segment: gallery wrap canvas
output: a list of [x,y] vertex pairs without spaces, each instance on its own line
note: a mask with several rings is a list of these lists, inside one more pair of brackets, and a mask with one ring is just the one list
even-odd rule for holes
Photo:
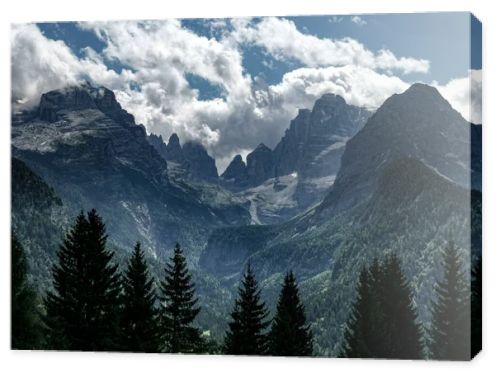
[[482,92],[481,23],[469,12],[124,21],[31,23],[11,25],[11,171],[12,349],[154,353],[446,360],[469,360],[481,350],[481,302]]

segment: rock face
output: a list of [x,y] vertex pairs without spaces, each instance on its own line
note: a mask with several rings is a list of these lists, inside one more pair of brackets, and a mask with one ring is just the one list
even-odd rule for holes
[[[346,142],[362,128],[371,113],[365,109],[347,104],[342,97],[332,94],[325,94],[315,102],[312,110],[306,109],[299,110],[297,117],[291,121],[290,126],[281,140],[272,151],[262,144],[247,156],[247,163],[245,172],[243,162],[237,161],[229,166],[231,170],[221,176],[223,185],[236,192],[241,197],[250,201],[254,214],[253,219],[254,223],[277,223],[298,214],[319,203],[335,181]],[[271,205],[265,200],[272,197],[277,200],[278,205]],[[233,173],[235,166],[238,166],[238,174]]]
[[314,178],[335,175],[340,167],[340,160],[344,150],[345,143],[361,129],[370,115],[369,111],[352,105],[348,105],[342,97],[334,94],[326,94],[316,101],[312,110],[300,110],[298,115],[292,122],[285,135],[275,149],[276,173],[279,176],[288,174],[294,171],[298,172],[300,176],[305,178],[310,177]]
[[187,171],[193,176],[201,179],[210,180],[214,180],[218,178],[218,173],[216,167],[214,158],[209,156],[205,148],[199,143],[189,141],[184,144],[182,149],[185,160]]
[[168,151],[167,146],[164,141],[162,136],[151,133],[147,138],[148,141],[165,160],[167,160]]
[[168,160],[181,164],[185,163],[185,158],[183,152],[182,147],[181,147],[179,138],[176,133],[173,133],[170,137],[168,141],[168,143],[166,147],[165,159]]
[[88,83],[78,86],[74,86],[59,90],[49,92],[42,95],[38,109],[38,115],[41,120],[52,122],[62,119],[64,115],[71,111],[92,110],[98,110],[105,114],[109,117],[118,122],[130,125],[134,125],[134,120],[133,116],[122,109],[120,105],[116,100],[114,93],[109,89],[102,87],[96,88]]
[[[296,171],[302,179],[313,178],[320,178],[328,176],[335,176],[340,166],[340,161],[346,142],[362,128],[371,113],[365,109],[347,104],[342,97],[334,94],[325,94],[315,102],[313,109],[300,109],[296,118],[292,120],[290,126],[281,140],[272,151],[262,143],[251,153],[247,157],[247,173],[232,177],[237,185],[251,187],[258,185],[270,178],[286,176]],[[227,180],[227,175],[223,173],[222,177]],[[244,183],[242,179],[248,179]]]
[[257,148],[249,154],[248,153],[247,160],[247,172],[249,184],[251,186],[255,186],[260,184],[269,178],[273,177],[274,171],[274,158],[273,151],[262,143],[257,146]]
[[[249,215],[247,210],[215,187],[194,186],[185,181],[181,184],[170,180],[167,162],[151,144],[143,127],[135,124],[131,115],[126,113],[115,100],[113,93],[104,88],[95,88],[87,84],[43,94],[38,110],[29,116],[13,119],[12,136],[12,155],[23,162],[57,191],[63,201],[67,203],[69,211],[76,215],[80,209],[96,208],[104,218],[112,241],[117,246],[127,250],[138,240],[152,253],[169,248],[177,241],[183,243],[196,260],[196,254],[213,226],[249,223]],[[189,168],[194,168],[196,159],[201,160],[204,168],[195,172],[214,175],[214,166],[202,148],[193,146],[187,149],[194,155]],[[158,145],[163,140],[157,138]]]
[[237,154],[233,159],[224,172],[221,176],[221,178],[229,182],[234,182],[237,184],[241,184],[247,181],[248,177],[246,166],[242,159],[241,155]]
[[191,178],[215,182],[219,176],[216,168],[215,161],[211,156],[209,156],[206,150],[201,144],[190,141],[181,146],[179,138],[174,132],[169,139],[168,144],[165,144],[162,137],[151,133],[148,137],[148,140],[151,144],[165,160],[175,165],[175,169],[177,176],[184,176],[187,178]]
[[429,166],[444,177],[465,188],[470,190],[471,169],[470,152],[471,126],[439,93],[435,88],[422,84],[414,84],[404,93],[391,96],[367,122],[364,128],[348,142],[342,161],[342,165],[335,184],[326,200],[328,204],[341,210],[369,196],[373,191],[376,181],[388,162],[399,158],[410,157],[418,160]]
[[310,130],[310,125],[311,111],[308,109],[300,109],[296,118],[291,121],[290,126],[286,131],[284,136],[277,145],[274,151],[276,158],[276,168],[275,166],[276,175],[280,176],[287,175],[298,170],[300,165],[298,156],[302,156],[304,152],[305,142],[308,138]]

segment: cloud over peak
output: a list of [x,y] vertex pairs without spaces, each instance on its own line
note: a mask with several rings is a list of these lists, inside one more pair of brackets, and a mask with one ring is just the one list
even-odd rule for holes
[[[404,91],[411,82],[405,82],[404,73],[429,72],[430,63],[426,60],[409,57],[398,57],[388,49],[372,52],[356,39],[346,38],[337,40],[322,38],[299,31],[291,20],[271,17],[254,20],[245,19],[215,20],[208,30],[216,30],[217,38],[200,34],[183,26],[179,20],[81,23],[80,27],[95,34],[104,45],[103,51],[96,51],[90,47],[83,48],[79,56],[63,42],[47,38],[35,24],[15,25],[12,30],[12,94],[15,108],[37,106],[41,93],[76,83],[85,79],[112,89],[121,105],[151,132],[162,135],[166,140],[175,131],[183,141],[194,140],[201,142],[217,160],[219,170],[223,170],[235,154],[246,154],[261,142],[272,147],[280,138],[299,108],[310,108],[322,94],[330,92],[343,96],[348,103],[374,110],[390,95]],[[243,52],[249,45],[264,49],[270,65],[275,61],[295,61],[294,68],[284,73],[279,81],[270,85],[261,75],[252,76],[244,65]],[[467,83],[472,82],[472,91],[480,87],[480,79],[475,73],[472,81],[467,78],[452,80],[446,85],[436,85],[453,106],[466,117],[477,118],[475,110],[470,111],[464,98],[469,93]],[[220,89],[220,95],[207,99],[201,98],[199,89],[190,84],[188,75],[195,75]]]

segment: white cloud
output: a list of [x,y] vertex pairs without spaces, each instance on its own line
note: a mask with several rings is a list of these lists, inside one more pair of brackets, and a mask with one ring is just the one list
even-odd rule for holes
[[351,21],[357,25],[362,26],[366,25],[367,23],[366,21],[359,16],[353,16],[351,19]]
[[340,95],[350,104],[373,110],[377,109],[390,95],[403,92],[410,85],[397,77],[379,73],[367,68],[348,66],[343,67],[311,68],[301,68],[285,74],[281,83],[269,88],[269,95],[276,98],[291,108],[311,107],[317,98],[326,93],[332,93]]
[[45,37],[37,26],[32,24],[12,26],[11,35],[11,54],[12,94],[15,107],[22,108],[30,107],[37,105],[42,93],[76,83],[87,78],[114,89],[125,87],[133,77],[132,72],[125,70],[120,74],[108,69],[97,54],[90,47],[85,50],[85,56],[81,59],[75,56],[71,50],[64,42],[52,40]]
[[473,123],[478,124],[482,124],[482,70],[471,70],[468,77],[454,79],[443,85],[438,85],[437,83],[433,83],[444,97],[449,101],[453,108],[460,112],[465,119]]
[[410,57],[397,58],[392,52],[385,49],[381,50],[376,53],[372,52],[359,42],[350,38],[346,38],[334,40],[326,38],[321,38],[300,32],[292,21],[268,16],[255,23],[248,19],[235,19],[232,24],[234,28],[232,35],[236,42],[254,44],[265,48],[267,52],[277,59],[294,59],[310,67],[354,65],[373,69],[388,70],[398,70],[405,74],[417,72],[422,73],[428,72],[430,65],[429,61]]
[[[87,47],[83,58],[79,58],[61,41],[54,41],[45,37],[35,25],[21,25],[14,28],[12,34],[12,97],[25,101],[24,106],[37,105],[41,93],[75,83],[86,77],[113,90],[122,106],[150,131],[168,137],[175,131],[182,141],[195,140],[202,142],[216,159],[220,173],[236,153],[246,154],[262,141],[272,148],[282,135],[299,108],[310,108],[318,97],[327,92],[332,92],[343,96],[350,104],[376,109],[389,95],[404,91],[409,85],[398,77],[389,75],[389,70],[414,71],[425,68],[421,61],[410,58],[397,58],[389,51],[380,51],[374,54],[357,41],[350,39],[334,41],[300,33],[290,21],[268,17],[256,25],[244,19],[232,20],[233,29],[218,40],[198,35],[182,26],[179,21],[82,23],[81,27],[95,32],[106,46],[101,54]],[[241,43],[253,43],[264,47],[275,58],[296,58],[307,66],[286,73],[278,84],[269,85],[260,77],[250,77],[243,67]],[[197,89],[190,87],[185,74],[197,75],[220,87],[223,96],[209,100],[199,100]],[[129,68],[116,72],[106,67],[107,60],[112,60]],[[247,38],[240,34],[247,32]]]

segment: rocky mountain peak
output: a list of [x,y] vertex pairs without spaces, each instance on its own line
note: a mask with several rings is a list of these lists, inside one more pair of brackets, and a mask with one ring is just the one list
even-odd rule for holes
[[333,188],[325,200],[332,208],[343,209],[370,196],[383,170],[391,161],[403,158],[411,158],[423,163],[446,178],[467,189],[471,185],[470,152],[470,142],[471,126],[440,94],[435,88],[422,84],[414,84],[403,93],[394,95],[387,99],[366,123],[365,127],[348,142],[342,158],[342,164]]
[[233,159],[224,172],[221,177],[226,180],[230,180],[232,179],[236,182],[242,182],[240,183],[246,182],[247,176],[246,166],[240,154],[237,154]]
[[257,185],[274,176],[274,169],[275,163],[273,151],[268,147],[262,143],[257,146],[257,148],[249,154],[246,159],[247,165],[247,171],[249,180],[251,185]]
[[70,86],[42,94],[38,108],[38,117],[42,120],[49,122],[57,121],[63,118],[68,112],[88,110],[94,110],[99,111],[121,124],[134,125],[134,119],[132,115],[123,110],[112,91],[104,87],[94,87],[88,81],[79,85]]
[[[182,148],[182,152],[188,172],[195,177],[209,180],[218,178],[218,174],[214,158],[212,158],[202,144],[194,141],[187,141]],[[174,137],[174,146],[177,145]]]
[[168,145],[167,143],[166,150],[166,159],[177,163],[183,163],[185,160],[184,154],[180,144],[179,138],[177,134],[173,133],[169,138]]

